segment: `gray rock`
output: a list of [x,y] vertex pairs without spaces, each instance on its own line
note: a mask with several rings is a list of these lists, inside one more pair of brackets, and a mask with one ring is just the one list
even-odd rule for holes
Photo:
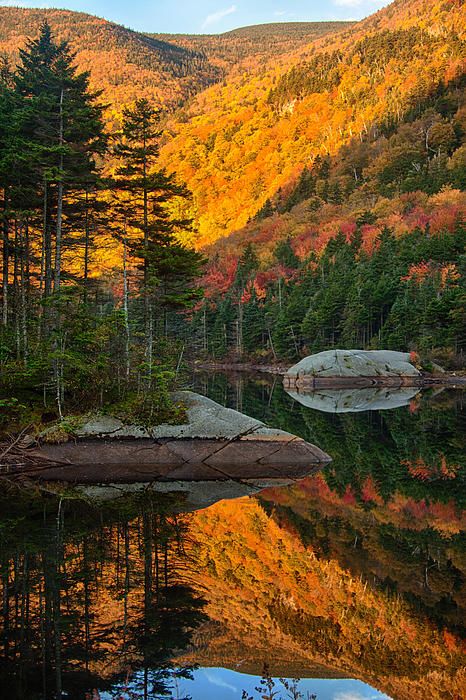
[[122,421],[109,415],[96,415],[88,419],[85,423],[74,430],[75,436],[82,437],[107,436],[113,434],[122,429],[124,425]]
[[285,431],[269,428],[264,423],[239,412],[226,408],[203,396],[188,391],[179,393],[174,397],[187,406],[187,422],[182,425],[160,425],[146,431],[136,426],[126,425],[112,416],[96,416],[85,420],[82,425],[74,430],[75,439],[60,443],[49,440],[37,450],[37,458],[51,461],[50,467],[40,472],[43,478],[69,480],[81,482],[177,480],[184,481],[265,478],[277,476],[295,478],[303,477],[311,466],[328,463],[332,459],[317,447]]
[[420,371],[409,362],[410,357],[408,353],[382,350],[376,351],[352,350],[337,350],[325,351],[305,358],[288,370],[285,377],[413,377],[420,376]]
[[136,425],[125,424],[120,420],[110,415],[97,415],[86,418],[82,424],[73,429],[73,435],[78,438],[128,438],[141,439],[145,438],[160,439],[190,439],[195,438],[227,440],[249,435],[261,435],[264,440],[288,440],[295,437],[287,432],[266,427],[264,423],[232,409],[226,408],[206,397],[190,391],[179,391],[174,395],[174,399],[183,402],[187,408],[187,422],[179,425],[161,424],[149,429]]
[[158,439],[168,437],[177,438],[192,438],[231,439],[266,427],[264,423],[232,409],[226,408],[206,397],[187,390],[175,394],[174,398],[183,402],[187,408],[188,423],[181,425],[174,425],[162,424],[151,429],[151,436]]
[[74,434],[78,437],[82,438],[87,437],[104,437],[127,438],[149,438],[150,434],[145,428],[134,425],[125,425],[121,420],[109,415],[97,415],[92,417],[83,424],[74,430]]

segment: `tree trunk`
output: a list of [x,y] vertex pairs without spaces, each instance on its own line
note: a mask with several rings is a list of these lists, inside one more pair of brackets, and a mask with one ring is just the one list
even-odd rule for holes
[[86,185],[85,198],[85,238],[84,261],[84,269],[83,273],[84,287],[84,303],[87,303],[88,287],[89,263],[90,239],[89,212],[89,193],[88,188]]
[[9,224],[7,212],[7,192],[5,188],[4,195],[3,218],[3,250],[2,273],[2,324],[5,328],[8,323],[8,294],[9,260],[10,251],[9,250]]
[[124,312],[125,336],[125,353],[126,375],[126,381],[129,382],[130,374],[130,336],[129,313],[129,290],[127,266],[127,252],[126,229],[126,221],[125,223],[125,236],[123,242],[123,288],[124,294],[123,298]]
[[43,294],[44,298],[48,298],[50,296],[52,287],[52,240],[50,214],[50,191],[49,184],[44,179],[43,228],[43,273]]
[[[60,152],[59,163],[59,175],[57,191],[57,208],[56,231],[55,269],[54,286],[54,291],[58,292],[60,288],[61,278],[61,258],[62,236],[63,201],[63,196],[64,188],[63,181],[64,167],[63,152]],[[64,91],[62,87],[60,95],[59,130],[59,145],[62,149],[64,143],[63,126],[63,109]]]

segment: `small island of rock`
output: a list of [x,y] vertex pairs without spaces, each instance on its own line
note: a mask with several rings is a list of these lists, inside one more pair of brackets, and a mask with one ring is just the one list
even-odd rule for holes
[[151,427],[124,424],[120,419],[110,415],[90,415],[78,420],[71,433],[63,438],[63,431],[57,430],[60,441],[53,441],[53,431],[46,431],[28,450],[8,451],[8,471],[10,475],[20,474],[43,479],[91,483],[104,482],[250,479],[278,477],[297,478],[305,476],[314,466],[327,464],[332,459],[319,448],[290,433],[267,427],[264,423],[234,410],[223,407],[210,399],[190,391],[177,392],[176,399],[185,405],[187,420],[181,425],[164,424]]

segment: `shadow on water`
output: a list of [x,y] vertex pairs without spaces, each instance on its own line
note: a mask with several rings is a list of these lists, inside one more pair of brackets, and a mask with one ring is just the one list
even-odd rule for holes
[[[219,402],[301,436],[328,451],[335,460],[327,467],[304,478],[245,485],[241,483],[173,486],[175,493],[161,493],[157,485],[73,488],[47,485],[4,493],[0,500],[0,551],[2,612],[0,624],[0,682],[4,698],[36,700],[60,697],[83,700],[96,687],[103,698],[124,697],[184,697],[181,687],[196,698],[222,698],[202,686],[203,673],[195,672],[192,690],[179,676],[190,676],[197,665],[259,675],[265,661],[274,675],[340,679],[356,678],[396,698],[460,698],[465,679],[462,652],[466,606],[466,553],[464,533],[465,429],[464,395],[454,391],[413,395],[406,406],[389,410],[331,413],[304,406],[283,391],[279,378],[213,375],[194,377],[194,388]],[[317,698],[326,697],[323,685]]]

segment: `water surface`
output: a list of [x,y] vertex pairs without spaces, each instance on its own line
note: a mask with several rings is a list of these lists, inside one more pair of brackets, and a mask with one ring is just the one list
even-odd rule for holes
[[244,484],[233,485],[228,498],[215,502],[215,484],[201,509],[184,493],[160,493],[151,486],[77,491],[53,486],[4,492],[0,499],[0,552],[2,603],[0,638],[0,682],[5,698],[66,698],[147,698],[192,696],[193,700],[240,699],[244,689],[254,698],[265,664],[274,678],[302,677],[302,692],[315,692],[319,700],[357,700],[368,698],[460,698],[464,687],[464,630],[466,601],[465,492],[466,416],[463,393],[450,390],[415,394],[395,409],[333,413],[299,403],[283,391],[279,378],[196,374],[194,387],[217,401],[315,442],[335,459],[328,467],[302,480],[263,489],[244,497]]

